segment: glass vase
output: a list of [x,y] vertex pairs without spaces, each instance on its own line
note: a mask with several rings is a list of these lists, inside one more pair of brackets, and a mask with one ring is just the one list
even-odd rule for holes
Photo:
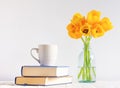
[[96,72],[95,68],[96,70],[95,61],[94,54],[92,50],[89,45],[84,45],[84,47],[80,54],[79,53],[78,66],[78,75],[77,79],[78,77],[78,82],[88,83],[93,82],[97,81],[96,80]]

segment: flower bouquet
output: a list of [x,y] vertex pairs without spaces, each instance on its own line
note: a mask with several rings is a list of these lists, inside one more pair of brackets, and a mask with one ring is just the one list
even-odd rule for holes
[[111,23],[109,18],[107,17],[103,17],[102,19],[100,18],[101,14],[99,11],[93,10],[89,12],[88,13],[86,17],[82,15],[79,13],[75,13],[72,18],[70,22],[67,26],[68,35],[72,38],[75,39],[81,39],[83,43],[84,46],[83,51],[84,55],[83,56],[83,63],[80,69],[79,68],[78,76],[78,80],[82,82],[90,82],[95,81],[96,74],[95,69],[96,68],[92,67],[92,61],[90,49],[90,42],[92,38],[97,38],[103,36],[105,33],[113,28],[112,23]]

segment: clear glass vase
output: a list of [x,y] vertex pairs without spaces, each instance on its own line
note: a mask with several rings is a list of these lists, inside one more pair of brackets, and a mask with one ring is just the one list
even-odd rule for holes
[[93,82],[97,81],[96,80],[96,69],[95,62],[94,53],[93,53],[91,48],[87,45],[84,45],[84,47],[80,54],[79,53],[78,62],[78,75],[77,79],[78,77],[78,82],[88,83]]

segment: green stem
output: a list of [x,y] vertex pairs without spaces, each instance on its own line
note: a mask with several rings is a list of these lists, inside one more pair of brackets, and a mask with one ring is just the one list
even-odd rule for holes
[[83,72],[83,67],[82,67],[79,72],[78,76],[78,80]]
[[82,77],[82,80],[85,81],[92,81],[92,74],[91,74],[92,72],[95,77],[96,75],[94,67],[90,67],[92,66],[91,63],[90,52],[89,47],[90,49],[90,41],[92,37],[90,35],[89,37],[85,36],[87,37],[82,38],[84,37],[81,38],[84,44],[84,60],[83,67],[81,67],[81,68],[78,75],[78,79]]
[[85,39],[84,41],[83,37],[81,37],[82,42],[85,44]]
[[89,58],[90,60],[89,55],[90,57],[89,52],[89,46],[90,42],[89,44],[90,40],[89,41],[88,37],[85,37],[84,46],[84,66],[85,74],[84,72],[85,76],[85,79],[88,80],[89,80],[89,76],[90,70],[88,68],[90,63],[88,62],[90,61]]

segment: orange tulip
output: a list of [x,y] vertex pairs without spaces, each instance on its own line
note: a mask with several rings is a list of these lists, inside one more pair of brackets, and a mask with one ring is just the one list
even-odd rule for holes
[[91,32],[92,32],[92,36],[95,38],[99,37],[104,35],[104,30],[100,24],[96,24],[94,28],[93,28]]
[[69,23],[71,24],[68,24],[67,28],[69,36],[76,39],[80,38],[82,35],[81,35],[79,26],[73,25],[75,24]]
[[81,27],[80,31],[82,35],[86,36],[90,36],[91,32],[90,27],[91,26],[87,23]]
[[94,24],[100,21],[100,12],[95,10],[90,11],[87,15],[87,22],[90,24]]
[[80,13],[76,13],[76,15],[75,13],[71,21],[74,25],[75,24],[79,25],[81,20],[83,17]]
[[104,17],[101,21],[100,23],[104,30],[107,31],[113,28],[112,24],[109,19],[110,18]]

